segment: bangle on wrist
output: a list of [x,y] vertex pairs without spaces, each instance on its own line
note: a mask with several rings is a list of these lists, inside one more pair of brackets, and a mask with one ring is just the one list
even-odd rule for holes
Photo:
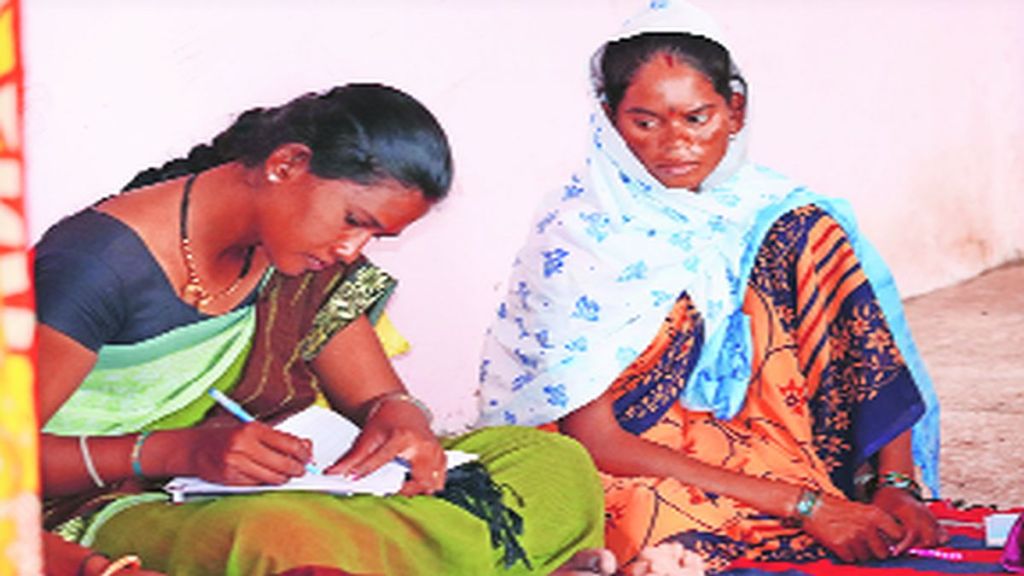
[[145,477],[141,465],[141,452],[144,443],[151,433],[152,432],[147,431],[138,435],[133,445],[130,455],[130,459],[132,471],[136,477],[141,479]]
[[379,396],[372,400],[367,411],[363,422],[368,422],[380,409],[386,403],[390,401],[401,401],[411,404],[420,410],[426,418],[429,424],[433,422],[433,415],[429,408],[420,400],[404,392],[398,391],[386,393]]
[[799,496],[789,516],[783,520],[784,525],[791,527],[800,527],[810,517],[820,504],[820,501],[822,493],[818,490],[802,488]]
[[876,490],[885,487],[890,487],[899,489],[905,491],[919,501],[923,501],[922,489],[915,479],[908,475],[898,472],[887,472],[879,475]]
[[98,576],[114,576],[122,570],[129,569],[134,569],[141,568],[142,565],[140,557],[136,555],[126,555],[118,558],[110,563]]
[[99,488],[105,488],[105,482],[99,474],[95,467],[87,441],[88,437],[84,435],[78,437],[80,451],[84,465],[90,477],[98,489]]

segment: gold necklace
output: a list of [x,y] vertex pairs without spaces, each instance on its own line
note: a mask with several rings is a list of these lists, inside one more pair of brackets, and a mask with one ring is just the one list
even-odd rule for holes
[[210,293],[201,283],[187,230],[189,200],[192,186],[198,174],[191,174],[185,182],[180,206],[179,231],[181,253],[184,261],[187,277],[185,285],[181,288],[181,296],[183,300],[198,309],[205,307],[215,299],[225,297],[235,292],[238,288],[251,267],[254,250],[254,246],[248,247],[243,264],[238,276],[230,285],[216,293]]

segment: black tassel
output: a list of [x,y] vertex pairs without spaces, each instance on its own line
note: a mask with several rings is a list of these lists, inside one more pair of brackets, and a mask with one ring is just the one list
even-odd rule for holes
[[494,483],[484,467],[479,462],[469,462],[448,470],[445,487],[437,496],[465,510],[484,521],[489,527],[492,547],[503,548],[503,562],[506,570],[521,559],[528,569],[533,569],[524,550],[516,538],[523,534],[523,520],[519,514],[505,506],[502,500],[502,488],[507,489],[519,506],[523,506],[522,498],[507,486],[499,486]]

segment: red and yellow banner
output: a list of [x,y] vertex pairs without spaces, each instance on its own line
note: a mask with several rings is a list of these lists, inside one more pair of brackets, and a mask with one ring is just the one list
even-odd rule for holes
[[0,576],[41,574],[39,487],[33,365],[35,328],[31,274],[26,221],[22,128],[22,61],[19,47],[20,3],[16,0],[0,0]]

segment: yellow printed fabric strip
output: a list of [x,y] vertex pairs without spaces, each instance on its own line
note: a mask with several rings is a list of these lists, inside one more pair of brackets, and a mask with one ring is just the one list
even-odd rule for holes
[[37,468],[37,443],[34,398],[34,322],[31,265],[28,254],[23,186],[22,113],[20,100],[22,73],[19,45],[19,0],[0,0],[0,219],[4,224],[0,233],[0,520],[0,576],[41,575],[39,480]]
[[401,355],[409,351],[411,345],[398,330],[391,321],[386,312],[382,313],[374,326],[375,331],[388,357],[391,358]]

